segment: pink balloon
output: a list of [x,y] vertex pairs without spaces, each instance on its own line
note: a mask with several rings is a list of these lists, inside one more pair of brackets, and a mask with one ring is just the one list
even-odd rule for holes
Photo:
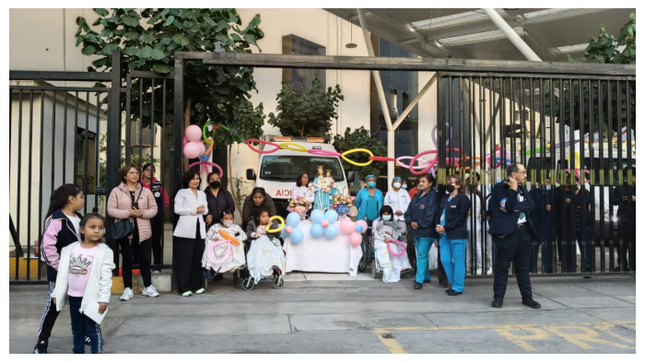
[[287,226],[286,228],[285,226],[285,232],[288,234],[290,234],[292,231],[293,230],[291,226]]
[[341,221],[340,228],[341,232],[345,234],[350,234],[354,231],[355,225],[356,224],[349,219],[345,218],[344,217]]
[[358,225],[362,225],[363,227],[363,229],[361,233],[365,233],[367,231],[368,227],[367,223],[363,220],[360,220],[355,223]]
[[323,220],[321,223],[321,224],[324,228],[328,227],[330,223],[329,222],[328,220]]
[[184,155],[189,159],[196,158],[199,156],[200,149],[197,143],[193,142],[189,142],[184,146],[183,151]]
[[195,125],[191,125],[186,128],[185,133],[186,136],[189,142],[195,142],[199,141],[202,135],[202,132],[199,126]]
[[356,247],[360,245],[362,241],[362,235],[356,232],[353,232],[350,236],[349,240],[351,245],[354,247]]
[[204,153],[205,155],[206,149],[206,148],[204,144],[200,142],[196,142],[199,147],[199,156],[203,155]]

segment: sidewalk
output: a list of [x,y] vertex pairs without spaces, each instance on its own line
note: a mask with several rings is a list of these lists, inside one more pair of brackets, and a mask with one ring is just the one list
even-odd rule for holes
[[[533,279],[534,298],[543,305],[538,311],[523,306],[514,277],[509,277],[509,286],[502,310],[492,308],[492,278],[467,278],[464,295],[449,298],[435,280],[421,290],[413,290],[413,280],[407,277],[398,283],[385,284],[360,273],[357,281],[347,275],[311,274],[288,274],[285,286],[282,290],[273,289],[270,280],[262,280],[251,292],[233,288],[230,274],[221,282],[210,283],[206,295],[183,298],[174,293],[165,293],[154,299],[138,295],[128,302],[122,302],[114,294],[102,327],[105,341],[104,353],[458,353],[635,353],[636,321],[635,276],[600,276],[587,280],[580,277],[537,277]],[[30,353],[33,347],[46,293],[46,286],[23,286],[10,286],[10,353]],[[69,313],[66,307],[59,317],[50,340],[49,353],[71,353],[72,343]]]

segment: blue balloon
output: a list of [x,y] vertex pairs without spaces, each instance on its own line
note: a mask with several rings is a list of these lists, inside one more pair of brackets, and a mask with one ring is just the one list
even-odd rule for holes
[[304,239],[304,234],[301,230],[297,228],[293,228],[292,232],[289,234],[289,238],[291,242],[292,243],[297,244],[301,243]]
[[286,226],[295,227],[297,226],[300,221],[300,217],[298,213],[294,212],[292,212],[288,214],[286,221]]
[[324,215],[324,219],[327,220],[332,224],[336,222],[338,218],[338,213],[334,210],[328,210]]
[[337,226],[333,224],[331,224],[325,229],[324,233],[326,237],[330,239],[334,239],[339,233],[339,230]]
[[320,224],[324,218],[324,214],[321,210],[317,209],[315,210],[313,210],[311,214],[311,219],[314,224]]
[[324,230],[321,224],[313,224],[310,230],[312,237],[317,238],[321,237],[323,235],[324,231]]
[[280,234],[279,238],[283,238],[287,237],[287,232],[286,234],[284,227],[280,232]]
[[355,227],[355,231],[359,233],[362,233],[363,231],[363,226],[359,224],[358,223]]

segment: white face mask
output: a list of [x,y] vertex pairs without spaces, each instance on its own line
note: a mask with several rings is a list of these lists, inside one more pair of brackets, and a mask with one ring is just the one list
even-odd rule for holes
[[398,189],[401,188],[401,183],[397,182],[393,184],[394,188]]
[[229,220],[225,220],[224,222],[223,220],[223,225],[227,228],[228,228],[232,226],[234,222]]

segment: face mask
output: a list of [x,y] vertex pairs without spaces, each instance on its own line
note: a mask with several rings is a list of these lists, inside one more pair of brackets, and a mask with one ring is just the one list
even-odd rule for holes
[[368,188],[373,189],[371,188],[375,188],[375,184],[376,186],[375,182],[368,182]]
[[407,185],[403,185],[402,187],[403,189],[407,189]]
[[551,185],[549,185],[545,186],[545,187],[547,191],[551,190]]
[[451,185],[446,185],[446,190],[448,193],[448,194],[452,193],[455,189],[455,186]]
[[216,189],[217,189],[221,186],[221,182],[219,181],[214,181],[209,184],[211,188]]
[[227,220],[222,222],[225,227],[228,228],[232,226],[233,225],[233,221]]
[[383,215],[382,218],[385,221],[390,221],[392,217],[391,215]]
[[398,189],[401,188],[401,183],[394,183],[393,187]]

